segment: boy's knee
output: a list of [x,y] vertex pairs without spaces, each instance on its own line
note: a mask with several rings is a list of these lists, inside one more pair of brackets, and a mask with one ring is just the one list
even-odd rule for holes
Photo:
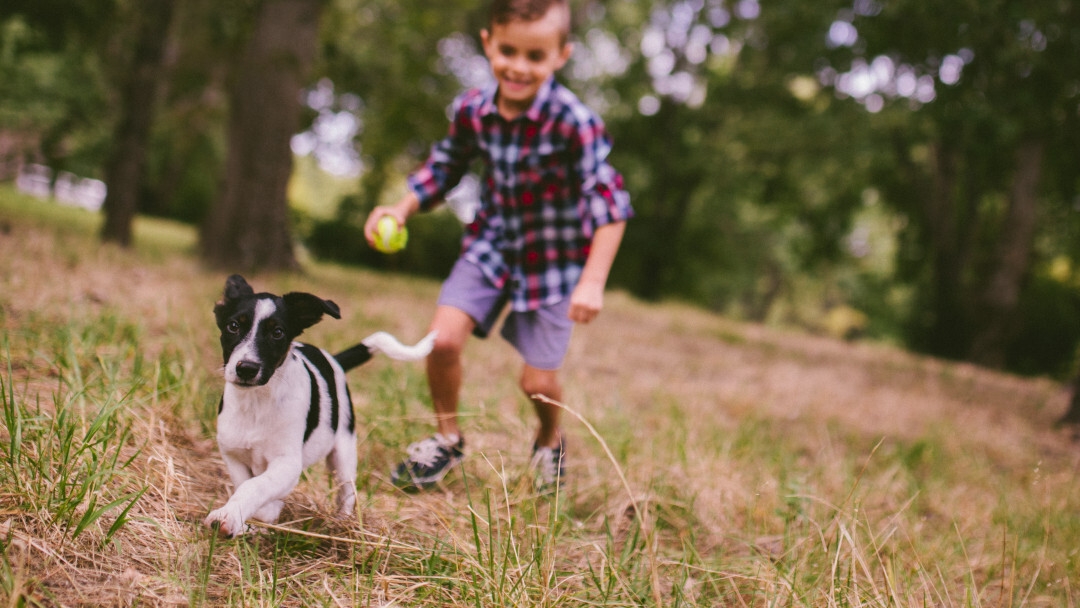
[[436,338],[431,352],[429,357],[439,360],[446,360],[459,358],[464,346],[464,342],[454,336],[440,333]]
[[519,385],[521,389],[526,395],[531,396],[537,394],[543,395],[553,399],[557,399],[561,391],[561,387],[558,380],[557,373],[553,371],[535,370],[526,370],[522,375],[519,381]]

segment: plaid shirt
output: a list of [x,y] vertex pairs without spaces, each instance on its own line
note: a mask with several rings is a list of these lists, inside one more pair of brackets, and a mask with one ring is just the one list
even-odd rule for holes
[[506,121],[495,106],[495,89],[466,91],[454,100],[452,121],[447,137],[434,145],[425,164],[408,177],[408,187],[418,196],[423,211],[440,204],[447,192],[457,185],[475,157],[483,160],[479,209],[473,222],[466,227],[462,241],[462,257],[478,265],[495,286],[508,291],[513,311],[529,311],[567,298],[578,282],[596,229],[604,224],[627,220],[634,215],[621,176],[606,161],[612,145],[600,119],[568,89],[550,79],[541,87],[531,108],[513,121]]

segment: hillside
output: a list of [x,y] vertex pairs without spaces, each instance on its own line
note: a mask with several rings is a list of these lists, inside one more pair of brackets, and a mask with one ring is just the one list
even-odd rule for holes
[[[1072,585],[1080,580],[1080,491],[1075,477],[1080,453],[1070,432],[1052,428],[1069,398],[1063,386],[915,356],[883,345],[845,342],[732,321],[678,304],[646,304],[614,292],[596,323],[577,329],[565,372],[567,416],[571,480],[557,498],[536,498],[524,480],[531,438],[531,406],[515,391],[518,362],[502,340],[474,341],[467,352],[463,410],[469,457],[441,491],[412,496],[392,489],[387,474],[408,443],[431,432],[422,365],[377,361],[350,374],[360,436],[360,518],[334,521],[324,474],[313,470],[287,502],[284,528],[236,541],[215,540],[200,524],[207,511],[227,499],[226,474],[212,439],[222,363],[211,311],[228,273],[202,269],[193,255],[194,233],[180,226],[140,219],[133,252],[96,245],[94,217],[0,190],[0,348],[3,353],[0,488],[0,597],[6,605],[303,605],[443,606],[447,605],[1074,606]],[[387,330],[410,342],[424,335],[438,283],[308,262],[304,274],[247,277],[258,291],[310,291],[341,304],[343,320],[327,320],[305,333],[304,340],[332,349],[346,347],[375,330]]]

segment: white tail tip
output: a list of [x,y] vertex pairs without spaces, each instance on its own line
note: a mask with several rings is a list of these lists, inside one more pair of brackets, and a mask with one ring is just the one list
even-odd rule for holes
[[433,348],[437,332],[433,330],[413,346],[403,345],[398,339],[388,333],[380,331],[372,334],[362,341],[373,353],[380,352],[393,359],[407,361],[419,360],[427,356]]

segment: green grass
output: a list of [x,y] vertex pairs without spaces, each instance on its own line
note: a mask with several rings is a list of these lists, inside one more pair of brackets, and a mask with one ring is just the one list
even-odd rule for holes
[[[462,412],[470,457],[439,491],[414,496],[394,490],[386,477],[407,444],[432,430],[422,366],[378,360],[350,374],[359,431],[359,515],[354,521],[333,518],[330,483],[321,465],[306,473],[277,526],[238,540],[218,540],[200,522],[229,492],[213,440],[221,366],[211,311],[226,274],[205,271],[194,257],[194,230],[166,222],[140,220],[133,251],[97,245],[97,216],[28,199],[0,187],[0,407],[0,604],[9,605],[389,606],[1072,606],[1080,570],[1080,490],[1075,482],[1075,446],[1069,433],[1050,428],[1067,397],[1061,386],[911,356],[884,346],[846,343],[736,323],[677,305],[642,305],[613,293],[597,326],[579,329],[564,375],[572,477],[556,497],[535,496],[527,471],[532,406],[515,391],[517,366],[508,347],[495,339],[469,345]],[[413,340],[424,333],[438,285],[429,281],[310,263],[303,274],[248,277],[259,290],[309,290],[341,303],[345,318],[313,327],[304,339],[338,349],[379,328]]]
[[[147,489],[131,481],[124,471],[140,455],[127,413],[143,374],[141,357],[131,357],[133,369],[124,369],[136,341],[134,328],[118,323],[114,316],[90,320],[86,326],[66,326],[22,338],[35,345],[38,360],[57,374],[56,385],[45,408],[38,397],[27,402],[25,389],[16,393],[9,354],[7,370],[0,375],[0,395],[6,439],[3,445],[2,473],[5,485],[13,486],[18,510],[50,514],[49,524],[62,530],[66,539],[73,540],[107,515],[112,520],[101,540],[106,543],[124,525],[128,511]],[[12,346],[5,335],[4,346],[9,353]],[[104,344],[112,353],[99,353]]]

